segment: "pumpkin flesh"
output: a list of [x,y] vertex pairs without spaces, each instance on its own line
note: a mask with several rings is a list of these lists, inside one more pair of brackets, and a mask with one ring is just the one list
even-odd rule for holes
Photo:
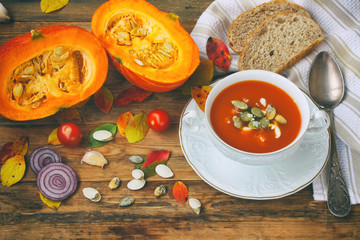
[[54,114],[60,109],[72,106],[88,98],[100,88],[105,81],[108,67],[107,57],[105,52],[95,37],[85,30],[74,26],[52,25],[40,29],[41,35],[36,38],[30,34],[25,34],[9,40],[0,47],[0,57],[2,60],[0,64],[0,84],[1,88],[0,101],[0,114],[10,119],[17,120],[28,120],[42,118]]
[[199,63],[199,51],[195,43],[188,33],[182,28],[179,22],[173,15],[162,12],[144,0],[118,0],[116,1],[108,1],[98,8],[93,17],[92,22],[92,31],[99,39],[112,58],[116,67],[129,81],[138,86],[147,90],[159,92],[171,90],[182,85],[195,70]]

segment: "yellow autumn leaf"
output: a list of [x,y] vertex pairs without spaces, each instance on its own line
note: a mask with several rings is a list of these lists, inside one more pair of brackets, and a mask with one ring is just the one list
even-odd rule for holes
[[61,201],[54,201],[47,198],[42,195],[41,192],[39,192],[40,198],[44,204],[45,204],[50,208],[54,210],[56,210],[60,207],[61,203]]
[[68,4],[69,0],[41,0],[40,4],[41,8],[41,10],[45,13],[49,13],[57,10],[63,7]]
[[58,138],[57,136],[57,132],[58,128],[55,128],[48,137],[48,144],[55,145],[61,145],[61,143]]
[[20,181],[24,175],[26,166],[25,163],[24,156],[20,155],[17,155],[7,160],[4,164],[1,169],[1,181],[4,186],[8,187]]

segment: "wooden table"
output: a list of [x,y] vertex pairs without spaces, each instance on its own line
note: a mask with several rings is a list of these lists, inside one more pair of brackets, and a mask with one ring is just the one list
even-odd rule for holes
[[[50,209],[40,200],[34,174],[28,165],[24,178],[18,183],[10,187],[0,186],[0,239],[122,239],[288,239],[360,239],[359,206],[353,206],[351,214],[344,218],[337,218],[330,214],[325,202],[313,201],[311,185],[293,195],[275,200],[259,201],[235,198],[217,191],[200,179],[187,162],[181,150],[178,133],[180,113],[190,98],[181,94],[181,88],[167,93],[155,93],[148,99],[140,103],[133,103],[126,106],[113,108],[109,114],[104,114],[96,107],[92,98],[87,104],[79,109],[84,123],[77,122],[81,127],[85,136],[81,145],[75,149],[59,146],[55,147],[64,159],[76,172],[79,178],[79,185],[75,194],[63,202],[57,211]],[[127,111],[137,114],[143,111],[147,113],[154,108],[162,108],[170,113],[172,120],[171,128],[165,133],[149,132],[145,139],[135,144],[130,144],[118,134],[112,142],[97,149],[104,154],[110,163],[103,169],[87,165],[81,165],[80,161],[87,148],[87,140],[90,132],[96,127],[104,123],[115,123],[120,113]],[[67,6],[59,11],[49,14],[41,13],[39,0],[22,1],[4,0],[3,4],[9,11],[14,20],[9,24],[0,24],[0,43],[36,28],[51,24],[62,24],[77,25],[90,31],[90,23],[93,12],[105,1],[87,0],[89,1],[71,0]],[[170,179],[163,179],[157,176],[149,177],[146,187],[138,191],[129,191],[125,185],[132,179],[131,172],[134,166],[128,159],[130,155],[144,155],[153,150],[171,150],[169,164],[176,175]],[[16,122],[0,118],[0,146],[22,135],[30,137],[29,155],[36,148],[46,144],[49,133],[61,123],[54,116],[43,119],[24,122]],[[190,1],[186,0],[151,0],[150,2],[161,10],[178,14],[182,26],[190,32],[201,14],[213,0]],[[178,203],[171,194],[172,187],[176,180],[181,180],[188,186],[190,195],[201,200],[203,208],[200,214],[196,216],[188,204],[183,205]],[[111,65],[105,85],[116,95],[131,86]],[[96,204],[83,197],[81,189],[90,186],[96,188],[102,193],[102,200]],[[171,192],[160,198],[155,198],[153,191],[159,184],[165,184]],[[119,208],[119,202],[122,197],[131,194],[136,200],[132,206],[125,208]],[[123,181],[117,190],[110,190],[108,186],[109,180],[116,175]]]

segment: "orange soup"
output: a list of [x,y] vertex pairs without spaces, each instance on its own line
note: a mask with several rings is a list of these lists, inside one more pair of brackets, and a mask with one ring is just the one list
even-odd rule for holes
[[231,146],[240,150],[255,153],[264,153],[276,151],[290,144],[297,136],[301,127],[301,117],[299,109],[293,99],[283,90],[272,84],[254,80],[240,82],[232,85],[224,89],[215,99],[211,108],[210,117],[212,126],[217,135],[225,142]]

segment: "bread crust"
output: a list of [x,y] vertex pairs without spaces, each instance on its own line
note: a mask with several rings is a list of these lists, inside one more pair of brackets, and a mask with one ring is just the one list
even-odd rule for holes
[[[280,4],[286,4],[289,9],[297,9],[299,13],[300,12],[308,16],[309,17],[311,17],[309,13],[302,7],[301,6],[294,3],[290,3],[286,0],[271,0],[273,1],[266,2],[250,10],[246,11],[241,14],[235,19],[231,23],[229,31],[228,36],[229,45],[232,50],[237,53],[241,53],[242,47],[236,47],[235,44],[238,45],[237,43],[234,43],[233,38],[234,32],[238,26],[243,27],[240,25],[242,25],[247,22],[246,21],[244,22],[245,19],[247,19],[254,14],[260,13],[265,10]],[[253,26],[255,27],[246,33],[248,35],[256,28],[260,25],[262,21],[260,21],[257,26]],[[245,43],[241,44],[243,46],[244,44]]]
[[287,68],[292,66],[293,65],[305,56],[311,51],[319,44],[323,41],[325,37],[320,27],[312,18],[308,17],[296,12],[290,11],[286,11],[288,12],[279,12],[275,14],[271,15],[264,20],[256,29],[252,31],[248,37],[246,42],[240,54],[239,59],[238,65],[239,71],[246,70],[249,68],[243,68],[241,63],[243,58],[246,53],[246,51],[251,43],[253,39],[252,38],[258,34],[264,26],[269,25],[272,20],[277,18],[280,16],[288,17],[287,16],[295,14],[300,16],[307,17],[311,21],[318,27],[319,33],[322,37],[313,41],[307,48],[297,53],[294,57],[290,59],[286,62],[279,68],[274,71],[275,72],[280,74]]

